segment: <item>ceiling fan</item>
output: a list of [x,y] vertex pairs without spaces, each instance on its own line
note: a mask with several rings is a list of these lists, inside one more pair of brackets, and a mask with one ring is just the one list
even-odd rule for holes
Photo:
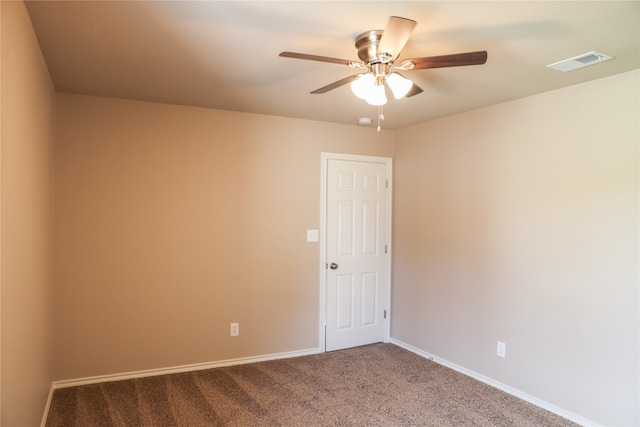
[[360,61],[354,61],[329,57],[293,52],[281,52],[279,56],[284,57],[334,63],[343,65],[362,70],[359,74],[352,75],[310,92],[314,94],[321,94],[350,83],[353,93],[372,105],[381,106],[387,102],[385,91],[385,82],[397,99],[414,96],[424,91],[410,80],[401,75],[398,71],[404,71],[483,64],[487,61],[487,51],[481,51],[408,59],[396,63],[399,56],[416,24],[414,20],[395,16],[391,16],[385,30],[374,30],[365,32],[356,37],[355,44]]

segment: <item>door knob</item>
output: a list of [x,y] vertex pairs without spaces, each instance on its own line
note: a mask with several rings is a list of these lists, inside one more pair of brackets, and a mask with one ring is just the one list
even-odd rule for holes
[[338,268],[339,267],[338,264],[334,263],[331,263],[330,266],[331,269],[334,270]]

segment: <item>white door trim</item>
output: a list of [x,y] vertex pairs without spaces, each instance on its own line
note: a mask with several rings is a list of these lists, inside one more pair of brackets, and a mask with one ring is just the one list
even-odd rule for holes
[[391,313],[390,309],[391,289],[392,227],[392,159],[388,157],[383,157],[321,152],[321,195],[320,228],[319,232],[320,240],[320,283],[319,298],[320,302],[319,317],[319,347],[322,351],[326,351],[326,342],[325,338],[327,297],[326,290],[326,243],[327,221],[326,211],[327,203],[327,169],[329,160],[335,160],[356,161],[374,163],[381,163],[386,165],[387,173],[388,187],[386,204],[388,213],[386,226],[387,234],[387,247],[385,287],[385,296],[384,309],[386,313],[384,332],[384,342],[388,342],[390,335],[390,325]]

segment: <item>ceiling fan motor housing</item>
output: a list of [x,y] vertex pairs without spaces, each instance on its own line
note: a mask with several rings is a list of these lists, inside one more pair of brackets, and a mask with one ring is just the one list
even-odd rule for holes
[[372,63],[379,62],[378,55],[378,50],[379,44],[384,30],[371,30],[358,35],[355,41],[355,46],[357,50],[359,59],[367,65]]

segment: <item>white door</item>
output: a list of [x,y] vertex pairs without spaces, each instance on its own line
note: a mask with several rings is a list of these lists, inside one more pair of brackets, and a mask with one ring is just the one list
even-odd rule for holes
[[378,162],[326,159],[326,224],[325,265],[326,317],[325,350],[329,351],[385,341],[387,331],[387,318],[386,314],[389,285],[388,264],[390,203],[388,186],[390,169],[390,159],[382,159]]

